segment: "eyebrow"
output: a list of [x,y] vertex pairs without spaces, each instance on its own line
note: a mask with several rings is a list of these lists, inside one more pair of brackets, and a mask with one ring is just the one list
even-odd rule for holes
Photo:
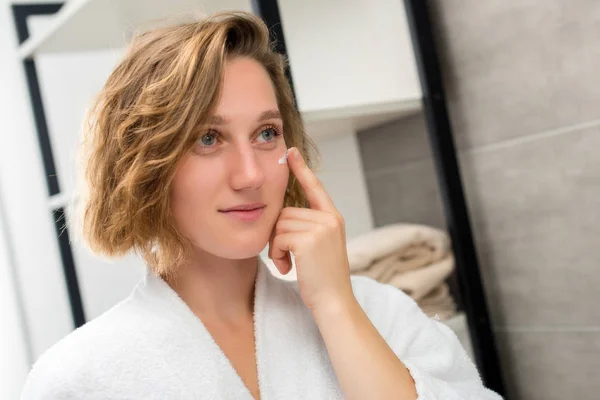
[[[280,111],[276,109],[271,109],[273,110],[268,110],[261,113],[258,119],[258,123],[266,120],[275,119],[282,119]],[[208,118],[208,123],[214,125],[226,125],[229,121],[223,117],[218,115],[215,115]]]

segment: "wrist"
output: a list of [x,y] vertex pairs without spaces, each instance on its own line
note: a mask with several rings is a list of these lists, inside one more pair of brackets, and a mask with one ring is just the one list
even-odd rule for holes
[[311,307],[311,311],[317,324],[329,322],[334,323],[341,318],[348,318],[363,310],[353,294],[352,296],[338,297],[329,299],[321,302],[317,305]]

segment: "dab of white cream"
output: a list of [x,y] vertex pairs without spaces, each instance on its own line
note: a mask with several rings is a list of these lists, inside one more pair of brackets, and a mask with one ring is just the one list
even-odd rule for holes
[[287,158],[289,149],[287,149],[283,156],[278,160],[278,164],[285,164],[287,162]]

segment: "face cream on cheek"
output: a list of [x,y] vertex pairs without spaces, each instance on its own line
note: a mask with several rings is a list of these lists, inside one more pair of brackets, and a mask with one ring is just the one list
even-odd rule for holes
[[283,156],[278,160],[278,164],[283,164],[287,163],[287,158],[289,149],[287,149]]

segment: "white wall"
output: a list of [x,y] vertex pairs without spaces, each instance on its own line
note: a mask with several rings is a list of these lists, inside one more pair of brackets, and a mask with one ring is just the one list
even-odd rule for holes
[[17,296],[16,285],[14,285],[14,267],[9,252],[8,237],[5,232],[3,214],[2,203],[0,200],[0,399],[17,399],[28,370],[30,361],[28,356],[26,339],[22,324],[23,323]]

